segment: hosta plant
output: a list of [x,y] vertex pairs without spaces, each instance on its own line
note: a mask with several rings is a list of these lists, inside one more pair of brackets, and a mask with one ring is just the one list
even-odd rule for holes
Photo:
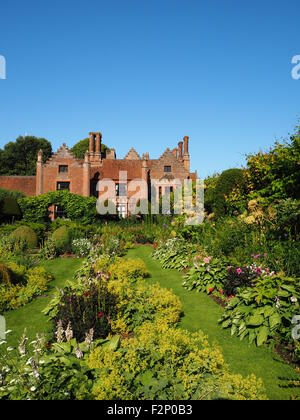
[[195,290],[199,292],[204,292],[210,294],[216,291],[222,291],[227,277],[227,264],[225,260],[221,258],[206,257],[199,261],[194,261],[194,266],[189,270],[184,279],[183,285],[188,291]]
[[287,278],[283,278],[279,276],[270,277],[262,276],[256,280],[253,287],[249,287],[238,293],[236,297],[231,300],[226,309],[224,314],[219,322],[221,323],[223,328],[231,328],[231,335],[237,335],[242,340],[246,338],[252,343],[255,342],[259,347],[279,334],[284,342],[292,341],[292,318],[299,313],[299,301],[300,297],[299,288],[299,279]]
[[185,241],[177,238],[173,238],[164,243],[158,244],[154,244],[153,258],[159,260],[162,265],[163,269],[176,269],[181,271],[187,268],[190,264],[196,253],[196,246],[192,245]]

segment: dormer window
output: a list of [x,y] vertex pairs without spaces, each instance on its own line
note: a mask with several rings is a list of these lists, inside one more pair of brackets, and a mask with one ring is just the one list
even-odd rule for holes
[[68,165],[59,165],[59,173],[68,173]]
[[172,169],[171,166],[165,166],[164,169],[164,173],[171,173]]

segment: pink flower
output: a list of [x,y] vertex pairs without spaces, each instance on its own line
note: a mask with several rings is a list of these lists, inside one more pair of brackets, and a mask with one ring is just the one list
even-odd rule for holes
[[205,257],[207,258],[203,258],[205,259],[203,260],[205,264],[209,264],[212,258],[213,257]]
[[241,268],[239,268],[236,270],[238,275],[241,275],[243,272]]

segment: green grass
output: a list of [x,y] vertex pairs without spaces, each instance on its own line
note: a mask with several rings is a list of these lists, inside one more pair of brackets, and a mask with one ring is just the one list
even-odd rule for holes
[[208,337],[211,343],[217,343],[222,349],[224,357],[232,372],[241,374],[245,376],[253,373],[258,377],[262,378],[269,399],[290,399],[291,395],[297,395],[297,390],[286,389],[282,387],[283,382],[282,378],[290,378],[294,373],[293,369],[288,365],[281,361],[271,349],[265,347],[259,348],[235,337],[231,337],[229,330],[223,330],[218,324],[218,320],[221,316],[223,309],[218,305],[207,295],[195,292],[189,292],[182,287],[182,274],[174,270],[163,270],[159,262],[152,259],[151,256],[152,249],[149,247],[139,247],[129,251],[128,257],[135,258],[142,258],[146,264],[151,274],[150,283],[158,283],[165,288],[172,289],[176,295],[178,295],[182,303],[184,315],[179,326],[192,332],[202,330]]
[[57,259],[45,262],[41,265],[54,275],[54,280],[51,282],[49,290],[42,296],[37,298],[22,308],[4,314],[6,321],[6,330],[12,330],[12,334],[7,336],[8,344],[14,347],[18,345],[19,340],[23,333],[26,326],[28,336],[30,340],[34,339],[36,333],[44,333],[48,334],[51,330],[52,326],[47,317],[41,313],[52,298],[53,292],[56,288],[62,288],[68,280],[72,280],[75,272],[80,266],[83,261],[79,259]]

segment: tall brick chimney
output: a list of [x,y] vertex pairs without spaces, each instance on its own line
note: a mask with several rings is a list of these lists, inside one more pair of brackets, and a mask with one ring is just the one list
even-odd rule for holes
[[183,143],[181,140],[178,144],[178,159],[181,161],[183,158]]
[[89,155],[91,160],[93,160],[94,156],[95,137],[94,133],[91,132],[89,135]]
[[186,136],[184,138],[184,153],[183,157],[184,165],[188,172],[190,172],[190,163],[189,146],[189,138],[190,137]]
[[95,160],[101,160],[101,144],[102,136],[100,132],[97,132],[96,135],[96,141],[95,156]]

